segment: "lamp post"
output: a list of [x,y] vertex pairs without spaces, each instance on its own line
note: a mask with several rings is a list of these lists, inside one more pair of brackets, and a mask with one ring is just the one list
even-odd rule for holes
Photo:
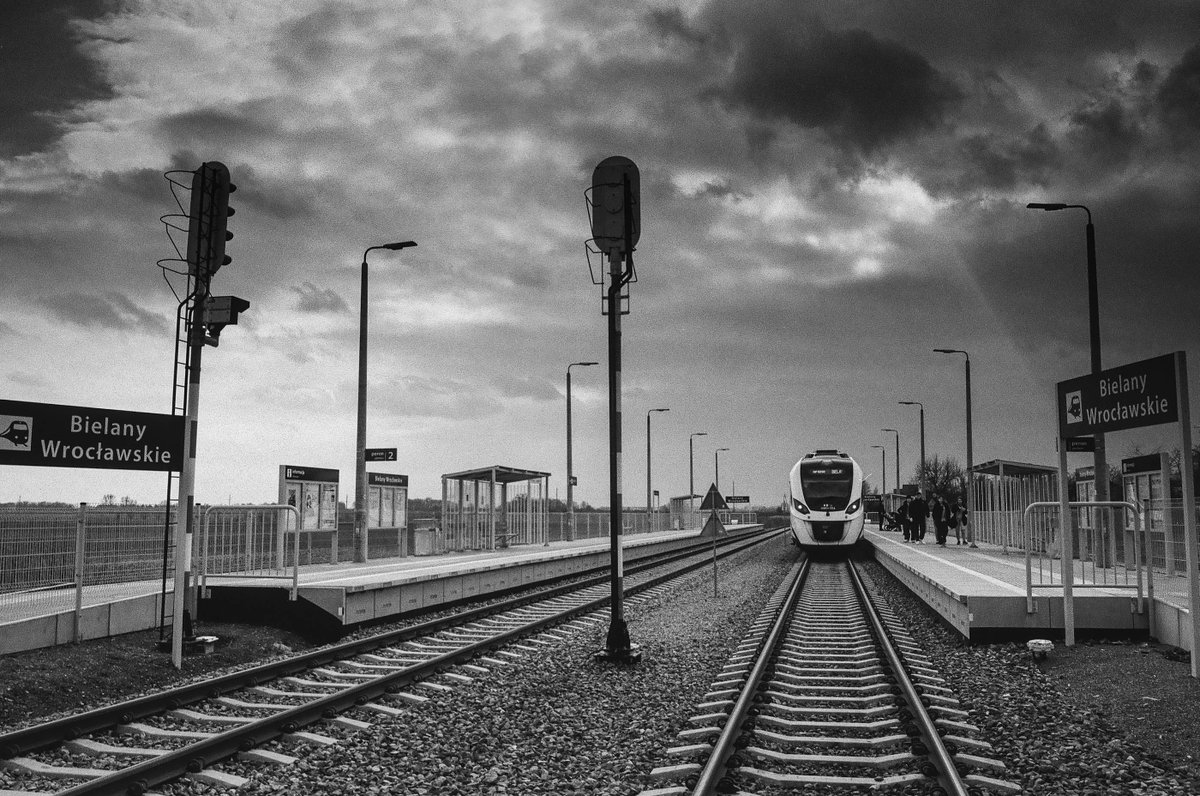
[[885,497],[887,493],[886,484],[886,447],[882,445],[874,445],[873,443],[872,448],[877,448],[881,450],[881,468],[882,478],[881,495]]
[[355,521],[354,531],[355,551],[355,562],[366,562],[368,544],[366,514],[367,497],[366,490],[366,463],[365,459],[366,435],[367,344],[368,296],[368,267],[367,256],[370,251],[378,249],[399,250],[418,245],[413,240],[368,247],[364,252],[361,271],[359,348],[357,410]]
[[[694,451],[693,442],[695,437],[707,435],[707,432],[696,432],[689,435],[689,513],[694,515]],[[689,522],[693,519],[694,518],[689,518]]]
[[965,391],[966,413],[966,441],[967,455],[965,476],[966,508],[968,513],[967,534],[968,542],[971,547],[977,547],[974,534],[973,493],[973,485],[971,471],[973,464],[972,431],[971,371],[969,353],[963,350],[955,349],[937,348],[934,352],[950,354],[961,353],[965,358]]
[[573,472],[572,445],[572,412],[571,389],[571,368],[577,366],[597,366],[598,362],[588,361],[568,364],[566,379],[566,396],[567,400],[566,421],[567,445],[567,487],[568,521],[565,537],[567,541],[572,541],[574,537],[575,526],[574,513],[573,490],[575,483]]
[[917,405],[920,409],[920,463],[918,471],[918,481],[919,487],[923,494],[925,491],[925,464],[926,460],[925,447],[925,428],[923,404],[921,402],[907,401],[899,401],[898,404],[903,405]]
[[720,491],[719,484],[719,453],[723,451],[729,451],[729,447],[724,447],[720,448],[717,448],[714,453],[714,484],[717,488],[718,492]]
[[646,501],[647,511],[647,531],[651,530],[651,519],[653,515],[652,496],[651,469],[651,432],[650,417],[652,413],[661,412],[668,412],[670,408],[658,408],[649,410],[646,417],[647,433],[647,469],[646,473],[647,485]]
[[880,431],[894,433],[895,435],[895,465],[896,489],[899,490],[901,486],[899,462],[899,431],[895,429],[885,428]]
[[[1087,215],[1086,234],[1087,273],[1088,285],[1090,350],[1092,375],[1099,374],[1102,369],[1099,313],[1098,304],[1098,282],[1096,261],[1094,228],[1090,211],[1086,206],[1076,204],[1054,203],[1028,203],[1026,208],[1053,211],[1069,209],[1083,209]],[[1106,462],[1105,437],[1103,433],[1094,433],[1095,444],[1094,461],[1096,496],[1096,501],[1108,501],[1110,494],[1108,472]]]

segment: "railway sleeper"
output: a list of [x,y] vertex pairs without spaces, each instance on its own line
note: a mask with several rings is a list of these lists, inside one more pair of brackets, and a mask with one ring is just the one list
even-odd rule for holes
[[791,753],[750,746],[743,751],[745,755],[759,760],[791,765],[800,764],[833,765],[842,765],[875,768],[889,768],[910,763],[917,758],[909,751],[899,752],[874,756],[870,755],[848,755]]
[[982,775],[976,774],[968,774],[963,778],[968,784],[998,793],[1007,794],[1019,794],[1023,792],[1023,788],[1019,784]]
[[66,741],[65,747],[75,753],[85,755],[105,755],[147,758],[159,757],[170,753],[168,750],[152,748],[113,745],[85,738]]
[[832,708],[810,707],[796,707],[788,705],[774,703],[770,705],[771,710],[791,715],[826,716],[853,716],[865,718],[890,715],[897,710],[895,705],[869,707],[865,708]]
[[242,725],[252,723],[260,719],[250,717],[215,714],[208,714],[185,708],[168,711],[167,715],[176,718],[191,722],[233,725]]
[[762,739],[783,745],[843,746],[869,748],[877,748],[911,743],[910,736],[903,734],[892,734],[873,737],[845,737],[810,735],[787,735],[757,728],[753,733]]
[[789,774],[770,771],[749,767],[741,767],[738,771],[739,776],[751,777],[765,783],[787,787],[796,787],[806,785],[823,785],[852,787],[888,787],[921,782],[927,779],[922,773],[909,773],[877,777]]
[[871,695],[847,695],[843,696],[831,695],[820,695],[810,696],[771,691],[765,692],[775,699],[781,700],[783,704],[791,704],[808,705],[830,703],[852,705],[872,705],[887,701],[892,701],[892,695],[888,693],[879,693]]
[[843,685],[839,686],[821,685],[813,685],[805,683],[794,683],[776,680],[771,683],[771,691],[803,693],[859,693],[864,694],[871,693],[890,692],[892,685],[883,680],[864,685]]
[[765,724],[792,730],[812,730],[821,731],[836,730],[861,733],[872,732],[880,732],[892,729],[900,726],[900,721],[895,717],[872,721],[860,722],[838,721],[816,721],[794,720],[763,714],[756,719],[759,724]]
[[220,734],[213,732],[178,730],[165,729],[138,722],[117,725],[116,732],[128,735],[139,735],[147,737],[162,738],[183,739],[196,741],[208,739]]
[[109,775],[111,771],[103,769],[68,767],[46,764],[31,758],[23,757],[17,757],[0,761],[0,765],[9,770],[17,772],[55,779],[79,779],[90,780]]

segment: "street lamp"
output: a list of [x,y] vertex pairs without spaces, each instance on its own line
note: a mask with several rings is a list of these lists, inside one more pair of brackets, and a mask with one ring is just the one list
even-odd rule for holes
[[[1086,232],[1086,243],[1089,313],[1089,328],[1091,365],[1092,375],[1099,374],[1102,369],[1099,313],[1098,304],[1098,282],[1096,261],[1094,228],[1090,211],[1086,206],[1076,204],[1054,203],[1028,203],[1026,208],[1053,211],[1068,209],[1083,209],[1087,215]],[[1105,435],[1098,432],[1093,435],[1095,443],[1094,458],[1096,501],[1107,501],[1110,495],[1108,474],[1106,462]]]
[[575,528],[574,519],[574,513],[573,490],[576,480],[573,474],[572,445],[571,368],[577,366],[594,366],[599,362],[589,361],[572,363],[567,367],[566,386],[567,409],[566,414],[567,448],[567,487],[568,521],[565,537],[567,541],[573,541]]
[[925,449],[925,429],[923,404],[921,402],[907,401],[899,401],[898,404],[903,405],[917,405],[920,409],[920,463],[918,471],[918,484],[923,494],[925,490],[925,464],[926,460]]
[[716,486],[718,492],[720,491],[719,486],[719,453],[723,451],[728,451],[731,449],[725,447],[715,449],[714,456],[715,463],[714,468],[714,486]]
[[869,447],[881,449],[881,468],[882,478],[881,495],[885,497],[887,493],[886,484],[886,447],[882,445],[874,445],[874,444]]
[[399,250],[418,245],[413,240],[368,247],[364,252],[361,271],[359,349],[357,413],[355,527],[355,561],[361,563],[367,561],[368,544],[366,514],[367,497],[366,490],[366,419],[367,355],[368,285],[368,269],[367,256],[370,251],[378,249]]
[[899,458],[899,431],[895,429],[885,428],[880,431],[894,433],[895,435],[895,465],[896,487],[897,491],[901,488]]
[[650,417],[652,413],[661,412],[668,412],[670,408],[658,408],[649,410],[646,417],[647,433],[647,470],[646,474],[647,482],[646,504],[647,508],[647,531],[650,531],[651,518],[653,515],[652,498],[651,475],[651,434]]
[[973,484],[971,470],[973,465],[972,426],[971,377],[969,354],[965,351],[957,349],[937,348],[934,352],[950,354],[961,353],[965,358],[965,390],[966,412],[966,439],[967,455],[965,476],[966,508],[968,513],[967,534],[968,542],[971,547],[977,547],[974,534],[974,522],[972,490]]
[[[689,512],[694,515],[694,453],[693,442],[695,437],[707,435],[707,432],[697,432],[689,435]],[[688,522],[692,521],[691,517]]]

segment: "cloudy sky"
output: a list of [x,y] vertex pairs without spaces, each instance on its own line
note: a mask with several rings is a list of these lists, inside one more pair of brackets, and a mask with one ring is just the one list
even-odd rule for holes
[[[653,418],[654,486],[666,497],[688,492],[688,436],[696,431],[696,487],[708,486],[719,446],[722,489],[778,503],[792,462],[815,447],[839,447],[858,457],[877,484],[883,443],[893,483],[892,427],[900,430],[901,473],[911,474],[918,452],[918,412],[898,400],[924,402],[927,453],[965,459],[963,357],[932,353],[937,346],[971,352],[975,458],[1055,463],[1054,383],[1089,371],[1084,211],[1028,211],[1030,200],[1086,204],[1095,219],[1105,367],[1184,349],[1199,372],[1200,5],[1184,0],[1129,2],[580,2],[561,0],[510,2],[9,0],[0,42],[0,398],[169,413],[177,300],[156,262],[175,254],[160,217],[178,209],[164,172],[222,160],[237,183],[229,264],[214,278],[214,293],[245,297],[252,308],[204,357],[196,492],[202,502],[273,500],[280,463],[341,469],[344,497],[353,491],[360,261],[366,246],[413,238],[417,249],[371,252],[369,446],[399,448],[399,463],[377,469],[410,474],[413,496],[440,495],[440,474],[495,464],[552,472],[551,492],[565,498],[565,375],[569,362],[598,359],[602,366],[572,370],[577,498],[608,504],[606,329],[583,243],[590,236],[584,192],[600,159],[623,154],[640,166],[642,230],[624,335],[625,504],[645,504],[646,410],[669,407]],[[107,492],[158,502],[166,492],[162,474],[10,467],[0,472],[0,499],[96,501]],[[1128,432],[1110,444],[1117,456],[1156,444],[1155,436]]]

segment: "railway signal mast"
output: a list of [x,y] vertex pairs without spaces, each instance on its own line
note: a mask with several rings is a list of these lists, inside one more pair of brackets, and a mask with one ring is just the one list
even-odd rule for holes
[[598,279],[589,255],[589,267],[593,283],[602,286],[602,313],[608,317],[609,410],[610,463],[611,615],[605,650],[596,653],[597,659],[618,663],[637,663],[641,658],[641,651],[631,642],[623,611],[622,482],[621,355],[621,316],[629,312],[629,284],[637,279],[632,255],[640,235],[640,178],[638,168],[629,158],[614,156],[602,160],[594,169],[590,195],[586,192],[592,234],[587,251],[601,255]]

